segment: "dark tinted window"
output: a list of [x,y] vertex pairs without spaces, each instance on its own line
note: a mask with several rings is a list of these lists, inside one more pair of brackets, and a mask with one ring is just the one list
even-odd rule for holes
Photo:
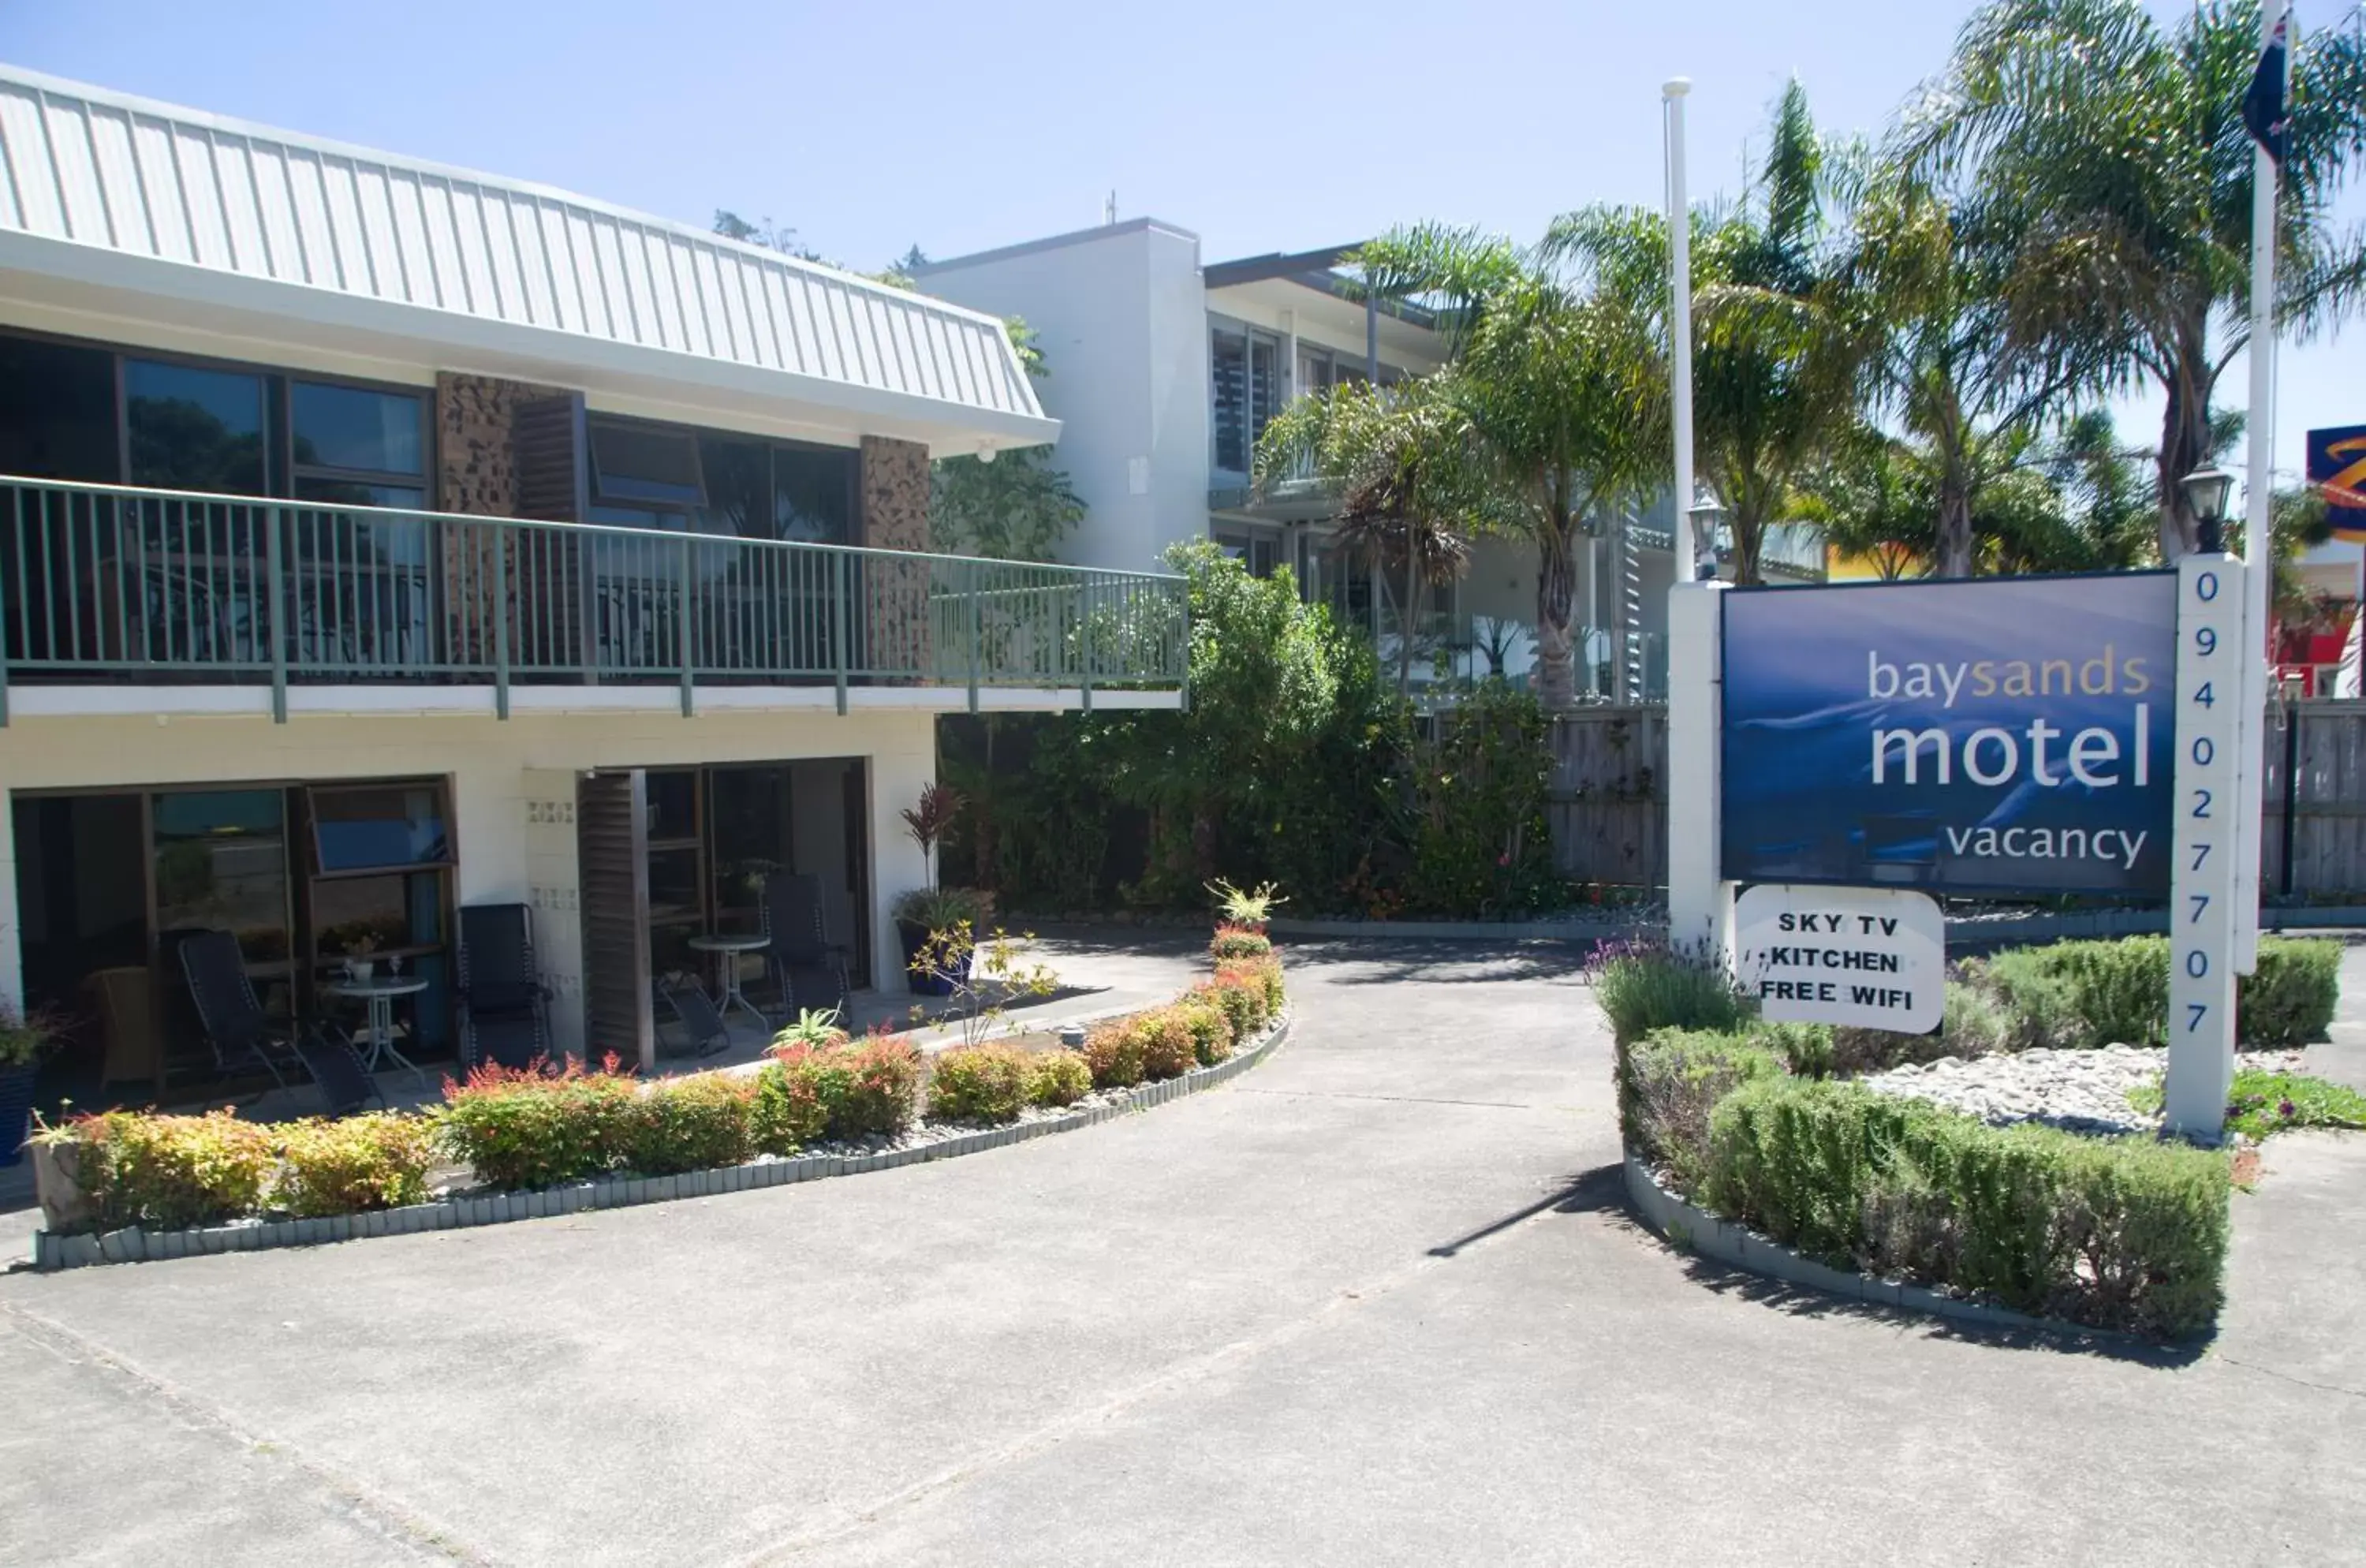
[[42,478],[111,482],[118,479],[113,355],[103,351],[25,339],[0,338],[0,472]]
[[853,539],[853,494],[858,458],[855,452],[779,446],[772,448],[774,502],[774,536],[782,539],[846,544]]
[[123,366],[132,484],[199,491],[260,494],[267,490],[264,429],[264,381],[258,375],[127,358]]
[[596,498],[613,502],[669,502],[691,507],[704,503],[696,444],[689,432],[630,424],[594,423],[590,431]]
[[365,389],[299,381],[290,384],[294,460],[299,467],[323,467],[414,476],[423,472],[423,400],[417,396],[377,391]]
[[322,873],[444,863],[452,859],[441,785],[426,784],[313,789],[311,795],[318,867]]

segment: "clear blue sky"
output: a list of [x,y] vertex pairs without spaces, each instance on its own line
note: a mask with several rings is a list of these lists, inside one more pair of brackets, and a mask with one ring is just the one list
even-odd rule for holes
[[[1201,233],[1207,261],[1350,241],[1407,220],[1443,218],[1532,239],[1552,214],[1590,201],[1661,199],[1660,82],[1676,73],[1692,77],[1692,184],[1696,195],[1737,184],[1745,147],[1786,75],[1798,73],[1824,128],[1877,130],[1944,57],[1969,0],[1819,0],[1812,6],[1729,0],[1650,5],[1536,0],[1452,7],[1375,0],[1353,7],[1211,0],[1186,6],[921,1],[891,6],[785,0],[422,0],[383,6],[342,0],[8,0],[0,15],[0,58],[37,69],[267,123],[550,184],[703,225],[719,206],[787,223],[822,254],[870,269],[914,243],[941,257],[1095,224],[1112,187],[1122,216],[1155,215]],[[2332,345],[2285,351],[2277,466],[2297,469],[2304,427],[2366,420],[2366,322]],[[2139,400],[2124,412],[2126,435],[2155,439],[2158,407]],[[2336,15],[2331,0],[2301,0],[2303,24]],[[2221,390],[2242,397],[2239,366]]]

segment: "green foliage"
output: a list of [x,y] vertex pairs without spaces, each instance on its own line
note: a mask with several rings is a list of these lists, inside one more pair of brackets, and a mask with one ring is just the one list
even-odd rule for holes
[[824,1046],[776,1045],[772,1048],[772,1066],[780,1070],[779,1101],[791,1111],[809,1099],[821,1109],[824,1135],[832,1140],[902,1134],[915,1121],[922,1063],[918,1048],[903,1037],[876,1032],[862,1040]]
[[1717,1103],[1742,1083],[1782,1074],[1785,1066],[1766,1040],[1739,1035],[1660,1028],[1638,1042],[1617,1048],[1617,1083],[1622,1134],[1628,1152],[1661,1171],[1673,1190],[1688,1197],[1696,1191],[1707,1172],[1710,1116]]
[[[2196,547],[2196,523],[2176,481],[2207,461],[2214,389],[2246,335],[2254,158],[2238,110],[2259,51],[2259,6],[2214,3],[2158,12],[2109,0],[1994,0],[1966,22],[1948,70],[1905,118],[1900,159],[1952,176],[1996,238],[1995,275],[2005,346],[2027,355],[2093,355],[2116,382],[2151,381],[2164,399],[2155,499],[2164,557],[2171,558]],[[2366,243],[2336,215],[2366,135],[2366,40],[2354,25],[2297,30],[2290,60],[2291,134],[2279,205],[2279,333],[2305,342],[2355,309]]]
[[1210,943],[1209,951],[1211,957],[1220,960],[1257,957],[1272,952],[1271,939],[1259,931],[1227,924],[1218,928]]
[[1661,1028],[1727,1033],[1738,1031],[1751,1019],[1751,1006],[1724,967],[1698,956],[1673,952],[1662,944],[1637,942],[1600,943],[1588,960],[1587,972],[1595,1000],[1610,1022],[1617,1041],[1631,1042]]
[[1144,1081],[1144,1065],[1142,1041],[1131,1020],[1116,1020],[1095,1026],[1088,1032],[1083,1051],[1093,1086],[1099,1089],[1130,1087]]
[[1229,1058],[1234,1052],[1235,1036],[1231,1019],[1222,1007],[1197,992],[1189,994],[1174,1005],[1173,1011],[1180,1018],[1190,1036],[1195,1057],[1200,1066],[1211,1066]]
[[472,1070],[464,1085],[445,1081],[445,1104],[438,1114],[437,1132],[448,1154],[470,1166],[480,1183],[501,1189],[530,1189],[585,1179],[617,1168],[632,1143],[640,1085],[633,1076],[610,1070],[590,1071],[572,1060],[563,1069],[511,1069],[489,1063]]
[[948,457],[932,464],[930,516],[931,548],[946,554],[1032,562],[1051,561],[1060,541],[1082,521],[1087,510],[1065,471],[1052,466],[1050,447],[1029,447],[1002,452],[992,464],[973,456]]
[[1064,1050],[1034,1053],[1031,1059],[1027,1088],[1029,1103],[1056,1107],[1074,1104],[1094,1087],[1092,1069],[1084,1055]]
[[0,1069],[37,1065],[60,1040],[61,1021],[47,1011],[37,1010],[28,1012],[18,1011],[4,998],[0,998]]
[[1552,766],[1544,712],[1532,694],[1492,680],[1436,719],[1436,739],[1414,742],[1408,754],[1400,829],[1412,847],[1403,896],[1410,908],[1489,916],[1536,908],[1560,890],[1545,810]]
[[1131,1022],[1138,1034],[1145,1080],[1155,1081],[1179,1077],[1198,1064],[1193,1032],[1178,1010],[1170,1006],[1139,1015]]
[[[2259,1141],[2275,1133],[2312,1127],[2366,1131],[2366,1096],[2346,1086],[2305,1075],[2247,1068],[2236,1071],[2231,1087],[2226,1115],[2228,1130]],[[2164,1098],[2162,1085],[2156,1081],[2131,1089],[2127,1098],[2134,1108],[2149,1115],[2160,1112]]]
[[376,1112],[336,1120],[307,1119],[276,1128],[281,1161],[270,1202],[295,1217],[321,1217],[415,1204],[429,1199],[426,1176],[435,1156],[432,1124],[426,1118],[396,1112]]
[[[829,1113],[821,1098],[817,1072],[792,1072],[784,1062],[776,1059],[766,1063],[756,1076],[754,1093],[749,1108],[749,1130],[751,1147],[758,1152],[785,1158],[824,1136]],[[811,1044],[788,1047],[796,1052],[812,1052]]]
[[[2067,942],[2000,953],[1976,971],[1977,984],[2004,1004],[2007,1037],[2018,1046],[2041,1043],[2088,1048],[2113,1043],[2158,1045],[2167,1041],[2169,944],[2164,937],[2135,937],[2112,941]],[[2237,981],[2237,1037],[2252,1048],[2291,1047],[2322,1038],[2338,1008],[2339,946],[2320,939],[2262,937],[2256,973]]]
[[1880,1096],[1855,1085],[1760,1077],[1733,1090],[1713,1111],[1702,1197],[1711,1207],[1818,1258],[1989,1296],[2005,1306],[2102,1327],[2175,1337],[2205,1331],[2218,1309],[2227,1238],[2228,1168],[2223,1154],[2149,1142],[2095,1140],[2032,1125],[2000,1129],[1919,1102]]
[[80,1145],[79,1181],[97,1204],[102,1230],[134,1224],[161,1230],[213,1224],[256,1211],[277,1160],[276,1143],[270,1128],[241,1121],[226,1109],[201,1116],[163,1116],[122,1110],[76,1118],[37,1137]]
[[2325,1039],[2338,1007],[2341,945],[2330,940],[2261,937],[2255,974],[2237,982],[2237,1036],[2245,1044],[2257,1048],[2293,1047]]
[[839,1009],[822,1010],[800,1009],[797,1018],[776,1032],[773,1043],[780,1045],[824,1046],[839,1043],[848,1038],[847,1032],[840,1025]]
[[1028,1103],[1034,1072],[1033,1055],[1009,1043],[991,1043],[959,1046],[941,1053],[933,1060],[929,1094],[929,1113],[932,1120],[998,1123],[1015,1121]]
[[750,1112],[757,1088],[752,1080],[720,1072],[659,1078],[637,1096],[625,1124],[625,1137],[618,1159],[623,1168],[648,1177],[733,1166],[745,1162],[755,1152]]
[[1276,907],[1288,901],[1270,881],[1245,890],[1222,878],[1216,878],[1206,885],[1208,891],[1215,896],[1217,911],[1225,924],[1262,932]]

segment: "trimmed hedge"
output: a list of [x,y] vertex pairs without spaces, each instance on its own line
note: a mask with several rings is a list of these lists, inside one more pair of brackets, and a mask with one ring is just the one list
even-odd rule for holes
[[[1971,971],[2005,1007],[2016,1049],[2034,1045],[2099,1046],[2109,1043],[2163,1045],[2167,1035],[2169,944],[2166,937],[2137,937],[2111,941],[2066,942],[2001,953]],[[2251,1048],[2288,1048],[2323,1038],[2338,1007],[2340,945],[2331,941],[2267,936],[2260,940],[2257,972],[2237,981],[2237,1039]]]
[[1031,1104],[1063,1108],[1082,1099],[1094,1086],[1089,1066],[1082,1055],[1069,1051],[1038,1052],[1031,1058],[1028,1094]]
[[297,1217],[321,1217],[410,1205],[424,1201],[429,1196],[426,1177],[435,1154],[432,1127],[424,1118],[389,1112],[375,1112],[334,1121],[311,1118],[276,1128],[282,1162],[274,1190],[276,1206]]
[[799,1043],[775,1044],[771,1053],[785,1081],[784,1092],[800,1097],[809,1094],[822,1111],[824,1136],[835,1140],[872,1135],[896,1135],[907,1130],[917,1119],[922,1061],[918,1046],[898,1036],[878,1032],[859,1042],[841,1042],[822,1045]]
[[1809,1254],[1879,1274],[1983,1293],[2008,1307],[2112,1329],[2177,1337],[2206,1330],[2217,1314],[2227,1240],[2229,1168],[2224,1154],[2158,1143],[2091,1139],[2034,1125],[1999,1128],[1920,1102],[1881,1096],[1858,1085],[1760,1077],[1735,1089],[1713,1111],[1703,1197],[1710,1207]]
[[1031,1100],[1031,1054],[1009,1043],[986,1043],[947,1050],[933,1060],[928,1107],[931,1119],[1000,1123],[1016,1121]]
[[1698,1190],[1707,1169],[1710,1116],[1717,1104],[1741,1084],[1783,1074],[1784,1065],[1765,1043],[1743,1036],[1667,1029],[1656,1031],[1633,1045],[1617,1048],[1617,1067],[1619,1111],[1626,1148],[1663,1173],[1673,1190],[1688,1198]]
[[233,1111],[224,1110],[199,1116],[171,1116],[120,1111],[81,1116],[37,1137],[77,1143],[83,1149],[76,1179],[97,1208],[97,1228],[107,1230],[130,1225],[164,1229],[215,1224],[258,1210],[278,1158],[271,1128],[238,1120]]

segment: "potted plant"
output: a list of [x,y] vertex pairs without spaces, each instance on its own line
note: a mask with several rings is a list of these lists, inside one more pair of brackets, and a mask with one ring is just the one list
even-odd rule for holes
[[910,976],[910,988],[918,995],[952,995],[952,990],[941,973],[941,965],[926,962],[933,938],[965,926],[975,931],[992,915],[992,901],[986,894],[975,889],[930,887],[911,890],[896,898],[891,910],[896,922],[905,969]]
[[21,1158],[42,1056],[56,1043],[60,1034],[54,1019],[43,1012],[22,1013],[0,1000],[0,1167],[14,1167]]

